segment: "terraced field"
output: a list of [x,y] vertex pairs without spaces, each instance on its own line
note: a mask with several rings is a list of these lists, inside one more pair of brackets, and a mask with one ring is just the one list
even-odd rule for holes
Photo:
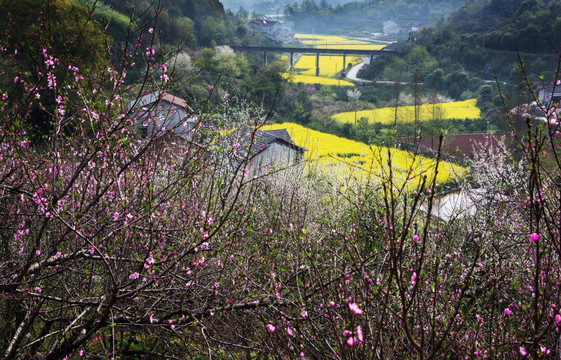
[[[286,128],[296,144],[307,148],[306,159],[316,163],[327,173],[335,174],[342,181],[371,178],[388,179],[390,170],[390,162],[394,184],[399,186],[405,182],[412,188],[418,185],[423,175],[427,175],[429,180],[433,174],[436,162],[432,159],[426,158],[401,150],[370,145],[309,129],[294,123],[267,125],[264,129],[279,129]],[[450,163],[442,162],[438,170],[437,183],[445,183],[461,177],[466,169]]]
[[[428,121],[436,117],[440,119],[478,119],[481,115],[480,110],[476,105],[476,99],[462,101],[436,104],[425,104],[420,107],[419,121]],[[377,109],[357,111],[356,118],[367,118],[369,123],[393,124],[395,120],[395,107],[386,107]],[[398,122],[403,123],[411,123],[415,121],[415,110],[414,106],[403,106],[398,108]],[[355,112],[344,112],[333,115],[334,119],[342,123],[354,123],[355,119]]]

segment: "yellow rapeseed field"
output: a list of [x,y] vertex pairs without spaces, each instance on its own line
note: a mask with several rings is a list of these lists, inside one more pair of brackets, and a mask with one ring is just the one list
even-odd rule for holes
[[[319,78],[332,78],[342,71],[349,63],[356,65],[362,61],[362,56],[347,56],[344,64],[342,55],[321,55],[319,60],[320,76],[316,78],[316,55],[308,54],[303,54],[294,65],[294,70],[297,75],[292,77],[289,81],[316,84],[350,86],[350,82],[323,80]],[[303,34],[296,34],[296,38],[304,44],[320,48],[358,49],[365,50],[381,50],[386,45],[378,44],[373,44],[367,41],[353,40],[338,36],[315,35]],[[303,77],[299,75],[308,76]]]
[[[407,181],[410,186],[417,186],[423,175],[427,175],[429,180],[432,176],[436,162],[435,160],[418,156],[402,150],[368,145],[363,143],[312,130],[293,123],[266,125],[263,129],[281,129],[286,128],[295,143],[308,149],[306,156],[307,160],[315,161],[327,172],[334,173],[343,180],[351,177],[359,180],[369,178],[387,179],[389,174],[388,155],[391,160],[391,168],[395,185],[400,185]],[[437,183],[445,183],[464,175],[465,169],[451,163],[441,162],[437,178]]]
[[[426,104],[421,106],[419,117],[419,121],[427,121],[433,119],[433,113],[436,112],[438,118],[443,119],[476,119],[480,117],[480,110],[476,105],[476,99],[462,101],[436,104],[436,110],[432,104]],[[377,123],[390,124],[394,123],[395,117],[395,108],[391,107],[377,109],[358,111],[356,117],[359,119],[363,117],[368,118],[368,123]],[[398,108],[398,122],[405,122],[409,123],[415,120],[414,106],[403,106]],[[334,119],[342,123],[355,123],[355,112],[345,112],[332,115]]]
[[387,45],[381,44],[373,44],[367,41],[347,39],[347,38],[339,36],[316,35],[306,34],[296,34],[295,37],[302,43],[308,45],[312,45],[316,48],[332,48],[347,49],[370,50],[379,50],[383,49]]
[[[319,59],[320,76],[325,77],[332,77],[343,70],[343,55],[321,55]],[[315,76],[316,72],[316,55],[303,55],[296,63],[294,67],[295,71],[303,75],[308,75]],[[361,56],[346,56],[346,66],[350,63],[355,65],[363,60]]]
[[301,75],[295,74],[293,75],[283,74],[284,77],[289,79],[291,82],[311,84],[317,84],[334,86],[355,86],[354,83],[344,80],[337,79],[333,78],[320,77],[305,75]]

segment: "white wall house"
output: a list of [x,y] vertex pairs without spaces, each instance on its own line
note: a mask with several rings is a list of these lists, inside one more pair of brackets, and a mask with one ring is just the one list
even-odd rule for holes
[[131,115],[137,119],[137,125],[142,136],[150,138],[173,134],[187,140],[192,139],[192,129],[197,119],[193,114],[193,110],[188,106],[184,100],[180,98],[167,93],[153,92],[133,101],[129,102],[128,106],[130,110]]
[[555,87],[555,92],[552,87],[546,87],[541,89],[538,96],[540,101],[542,104],[546,104],[547,102],[552,101],[559,102],[561,99],[561,85]]
[[[232,171],[236,171],[240,170],[246,157],[248,158],[248,172],[253,175],[260,174],[271,169],[279,169],[296,164],[303,161],[306,149],[295,144],[292,140],[286,129],[268,130],[255,130],[248,128],[236,130],[226,137],[225,141],[228,147],[236,149],[234,157],[230,159]],[[254,142],[251,141],[251,136],[254,131]]]
[[293,41],[295,38],[295,34],[290,30],[277,21],[264,19],[257,19],[252,22],[253,27],[264,35],[275,41],[280,42],[284,42]]
[[388,20],[383,23],[383,31],[384,35],[388,35],[397,34],[401,33],[402,31],[401,27],[394,21],[392,20]]

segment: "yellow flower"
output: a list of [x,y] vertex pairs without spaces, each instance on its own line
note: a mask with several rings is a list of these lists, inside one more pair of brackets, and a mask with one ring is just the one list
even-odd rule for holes
[[374,44],[370,42],[366,41],[349,39],[344,37],[338,36],[317,35],[305,34],[296,34],[295,36],[301,43],[314,46],[316,48],[330,48],[347,49],[370,50],[379,50],[383,49],[387,45],[383,44]]
[[[411,188],[419,184],[423,176],[432,179],[436,163],[434,159],[426,158],[401,150],[370,145],[309,129],[294,123],[266,125],[263,129],[279,129],[286,128],[295,143],[308,149],[306,159],[311,162],[316,163],[327,172],[335,174],[342,179],[353,179],[357,181],[365,180],[370,178],[387,179],[391,169],[394,185],[401,185],[406,181]],[[441,162],[438,170],[437,183],[445,183],[465,174],[465,169],[451,163]]]
[[[319,56],[319,78],[316,74],[316,55],[308,54],[304,54],[298,60],[294,66],[295,75],[290,78],[290,81],[295,82],[314,84],[346,86],[355,86],[347,81],[331,79],[341,73],[350,64],[356,65],[364,60],[361,56],[347,56],[343,64],[343,55],[324,54]],[[296,38],[300,40],[303,44],[312,45],[317,48],[359,49],[362,50],[380,50],[386,46],[383,44],[373,44],[367,41],[353,40],[338,36],[313,35],[303,34],[296,34]],[[283,55],[282,59],[288,61],[288,57]]]
[[[440,119],[478,119],[480,116],[480,111],[476,104],[476,99],[472,99],[463,101],[446,103],[432,104],[425,104],[420,107],[419,121],[431,121],[436,115]],[[378,109],[358,111],[356,115],[358,119],[363,117],[367,118],[369,123],[375,123],[392,124],[395,120],[395,107],[387,107]],[[402,106],[398,108],[397,118],[398,123],[410,123],[415,121],[415,106]],[[334,119],[342,123],[354,123],[355,119],[355,112],[345,112],[332,115]]]
[[344,86],[356,86],[349,81],[331,78],[320,77],[305,75],[293,75],[289,76],[288,74],[283,74],[284,77],[289,79],[289,81],[298,83],[317,84],[325,85]]
[[[319,62],[320,76],[329,77],[335,76],[343,70],[343,55],[331,55],[327,54],[325,55],[320,55]],[[316,55],[302,55],[293,68],[298,73],[304,75],[316,75]],[[358,56],[347,56],[345,67],[350,63],[355,64],[362,62],[362,57]]]

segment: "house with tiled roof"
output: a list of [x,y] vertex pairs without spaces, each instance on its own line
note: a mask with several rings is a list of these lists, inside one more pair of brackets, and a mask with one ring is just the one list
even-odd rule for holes
[[232,150],[230,161],[230,166],[235,173],[243,166],[245,160],[247,159],[248,164],[247,168],[253,173],[261,173],[265,169],[278,169],[299,163],[304,160],[304,155],[307,149],[295,144],[286,129],[264,130],[258,130],[248,127],[244,127],[229,134],[224,140],[226,147]]
[[284,26],[279,21],[264,19],[255,19],[251,24],[252,27],[271,39],[278,42],[285,42],[294,40],[294,33]]
[[403,30],[396,22],[392,20],[388,20],[383,23],[383,34],[386,35],[400,34]]
[[552,87],[545,87],[540,89],[538,95],[541,104],[545,104],[551,101],[554,102],[558,103],[561,99],[561,85],[559,85],[554,88]]
[[153,92],[130,102],[128,105],[130,116],[134,117],[142,137],[147,138],[155,138],[172,135],[188,140],[192,139],[192,131],[197,120],[192,109],[187,104],[184,100],[176,96],[166,93]]

